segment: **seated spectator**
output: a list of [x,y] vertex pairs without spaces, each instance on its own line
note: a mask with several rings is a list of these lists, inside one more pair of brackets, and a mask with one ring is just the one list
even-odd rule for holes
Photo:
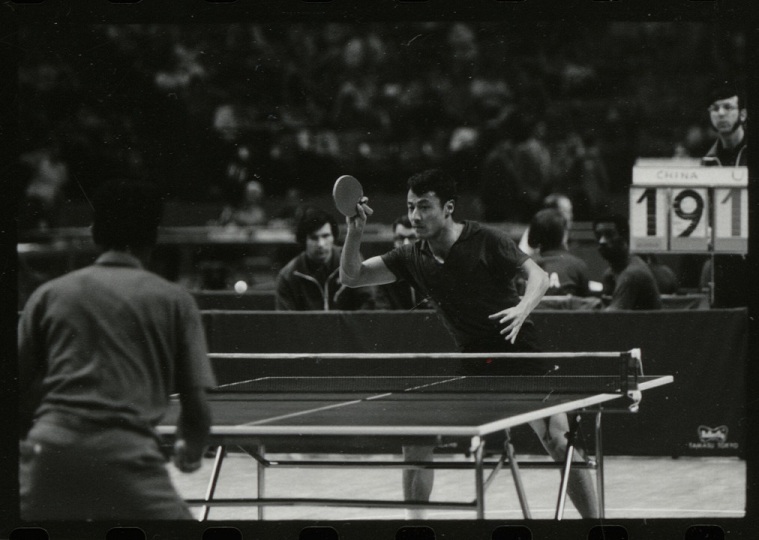
[[650,268],[639,256],[629,254],[629,224],[623,216],[613,215],[612,216],[597,218],[593,224],[593,230],[598,242],[600,255],[610,264],[603,277],[603,295],[611,298],[606,310],[650,310],[662,308],[662,302],[656,280]]
[[662,263],[655,254],[642,255],[643,260],[647,263],[653,274],[656,280],[660,293],[669,295],[677,293],[679,288],[679,281],[674,271],[668,266]]
[[[559,193],[551,193],[542,200],[542,209],[553,209],[557,210],[563,215],[566,222],[567,233],[571,231],[573,220],[573,206],[571,200],[566,195]],[[519,244],[519,248],[528,255],[532,255],[535,253],[533,247],[529,245],[528,238],[530,228],[528,224],[521,238]],[[564,242],[564,247],[568,248],[569,237],[568,233]]]
[[[433,309],[426,298],[419,298],[416,290],[404,280],[398,280],[391,283],[379,286],[377,290],[377,309],[400,310],[425,309]],[[406,214],[396,219],[393,224],[394,244],[396,248],[417,241],[417,234]]]
[[549,274],[549,288],[545,295],[565,295],[586,296],[590,295],[589,286],[589,270],[585,261],[570,253],[567,248],[567,238],[568,234],[567,221],[560,211],[553,209],[545,209],[536,213],[530,223],[529,228],[528,244],[535,249],[539,249],[539,256],[535,257],[536,262]]
[[296,239],[303,251],[284,266],[279,273],[276,282],[276,309],[280,311],[335,310],[375,309],[374,291],[372,288],[347,288],[339,282],[339,267],[341,248],[333,245],[339,233],[338,225],[333,216],[318,208],[306,208],[300,216],[296,226]]
[[62,203],[64,199],[64,189],[69,180],[69,174],[68,165],[62,160],[62,151],[59,143],[53,141],[50,146],[20,155],[20,160],[25,169],[29,174],[29,178],[20,207],[19,224],[19,229],[35,229],[46,230],[57,226]]
[[229,205],[224,208],[219,219],[221,225],[251,226],[267,224],[267,215],[262,203],[264,195],[263,187],[259,181],[250,181],[245,184],[243,199],[238,205],[233,206]]
[[300,189],[293,187],[289,187],[286,192],[280,209],[275,213],[274,217],[270,220],[268,225],[272,227],[286,227],[290,228],[294,226],[298,216],[298,212],[302,209],[304,196]]

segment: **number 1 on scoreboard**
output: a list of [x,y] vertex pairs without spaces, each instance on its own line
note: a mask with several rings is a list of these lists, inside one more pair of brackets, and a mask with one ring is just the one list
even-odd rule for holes
[[743,187],[735,188],[720,188],[714,190],[714,252],[747,254],[748,246],[748,189]]
[[667,251],[668,247],[668,189],[651,187],[630,187],[630,247],[632,252],[652,252]]

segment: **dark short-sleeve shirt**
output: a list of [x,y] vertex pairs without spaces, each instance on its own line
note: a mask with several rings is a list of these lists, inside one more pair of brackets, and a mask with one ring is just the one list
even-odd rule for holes
[[498,323],[487,319],[489,315],[514,306],[521,300],[512,281],[519,268],[528,258],[503,231],[471,221],[464,221],[462,233],[451,248],[443,264],[435,259],[427,242],[423,240],[396,248],[382,255],[382,259],[390,271],[399,279],[405,280],[434,302],[446,325],[453,334],[458,346],[463,350],[482,350],[480,343],[504,343]]
[[622,271],[617,274],[608,269],[603,276],[604,294],[611,295],[610,309],[633,310],[654,310],[662,308],[661,296],[654,276],[647,264],[639,256],[631,256],[629,263]]
[[50,412],[66,413],[85,420],[151,432],[166,411],[170,394],[215,386],[215,379],[207,355],[207,347],[200,315],[194,300],[184,289],[141,267],[137,259],[125,253],[107,251],[92,265],[43,284],[30,298],[19,321],[18,340],[20,372],[28,374],[23,384],[38,388],[40,402],[34,406],[38,418]]
[[565,295],[570,294],[583,297],[589,295],[589,271],[586,262],[564,249],[542,251],[536,262],[549,274],[549,288],[546,295]]

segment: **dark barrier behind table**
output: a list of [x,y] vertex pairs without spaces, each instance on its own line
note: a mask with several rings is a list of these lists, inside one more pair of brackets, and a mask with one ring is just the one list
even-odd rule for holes
[[[704,455],[743,456],[745,435],[745,364],[747,356],[747,312],[743,309],[639,312],[555,311],[534,312],[532,316],[544,339],[544,349],[549,352],[618,351],[641,348],[645,373],[674,375],[674,384],[645,393],[640,411],[637,415],[611,414],[604,417],[604,449],[610,455]],[[279,312],[207,311],[204,315],[210,350],[214,352],[446,352],[455,350],[453,341],[434,312]],[[234,380],[241,360],[214,360],[219,381]],[[515,434],[521,451],[541,451],[528,429]]]
[[[236,310],[259,311],[275,310],[275,298],[276,292],[272,290],[250,290],[241,294],[231,291],[196,290],[192,292],[200,310]],[[563,296],[544,296],[536,309],[541,310],[595,310],[603,308],[601,299],[596,297],[581,297],[569,295]],[[662,295],[663,309],[709,309],[709,300],[706,294],[679,294],[677,295]]]

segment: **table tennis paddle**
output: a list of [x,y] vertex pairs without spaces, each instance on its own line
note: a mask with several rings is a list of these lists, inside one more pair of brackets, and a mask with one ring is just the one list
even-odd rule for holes
[[361,184],[355,177],[348,175],[342,175],[336,181],[333,188],[333,197],[336,207],[341,213],[347,217],[352,217],[356,215],[356,207],[363,195],[363,190]]

